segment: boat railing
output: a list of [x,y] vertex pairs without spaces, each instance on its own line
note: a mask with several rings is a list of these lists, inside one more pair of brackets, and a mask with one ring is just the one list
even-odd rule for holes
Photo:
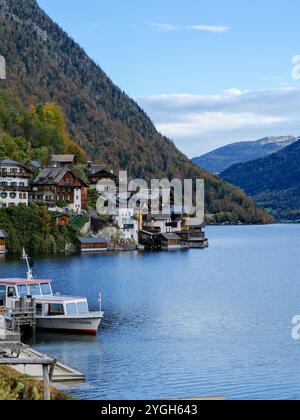
[[13,331],[20,331],[23,327],[27,327],[35,329],[36,325],[36,305],[34,299],[27,300],[23,298],[14,302],[14,306],[8,307],[5,308],[5,312],[4,317],[9,321],[10,329]]
[[26,316],[35,315],[36,313],[35,307],[28,307],[24,308],[7,308],[5,312],[3,312],[7,315],[18,316]]

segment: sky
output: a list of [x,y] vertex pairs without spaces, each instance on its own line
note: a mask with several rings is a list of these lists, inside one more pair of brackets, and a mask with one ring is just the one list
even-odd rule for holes
[[300,0],[254,0],[250,1],[228,0],[38,0],[41,7],[75,39],[120,88],[136,100],[149,115],[160,132],[173,140],[180,150],[190,157],[197,156],[232,142],[258,139],[266,136],[293,135],[300,136],[300,47],[299,26]]

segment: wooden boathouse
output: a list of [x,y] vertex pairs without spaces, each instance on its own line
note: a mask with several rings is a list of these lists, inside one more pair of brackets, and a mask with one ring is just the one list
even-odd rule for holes
[[104,237],[87,237],[85,238],[79,238],[79,248],[82,253],[91,252],[104,252],[108,250],[108,240]]
[[161,243],[161,248],[163,249],[170,250],[181,249],[181,239],[177,234],[173,233],[162,233],[159,238]]

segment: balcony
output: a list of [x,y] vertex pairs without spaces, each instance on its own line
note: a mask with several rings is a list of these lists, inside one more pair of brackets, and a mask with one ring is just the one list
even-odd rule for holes
[[31,190],[32,189],[28,186],[7,186],[9,185],[1,186],[0,184],[0,192],[30,192]]
[[12,172],[0,171],[0,177],[11,178],[30,178],[31,174],[26,172]]

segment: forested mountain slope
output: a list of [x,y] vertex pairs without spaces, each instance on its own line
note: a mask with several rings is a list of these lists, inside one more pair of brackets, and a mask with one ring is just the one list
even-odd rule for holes
[[0,0],[0,54],[7,59],[7,81],[0,81],[0,86],[11,95],[16,97],[26,106],[39,103],[55,103],[61,108],[66,117],[67,125],[71,137],[77,144],[81,145],[92,159],[115,169],[128,169],[130,175],[147,178],[177,177],[184,178],[204,178],[206,182],[206,198],[207,210],[211,213],[218,213],[219,220],[237,219],[243,221],[259,222],[268,220],[268,215],[256,209],[254,204],[240,190],[229,185],[195,166],[174,146],[173,142],[160,135],[149,118],[138,105],[116,86],[112,82],[108,77],[67,34],[42,11],[35,0]]

